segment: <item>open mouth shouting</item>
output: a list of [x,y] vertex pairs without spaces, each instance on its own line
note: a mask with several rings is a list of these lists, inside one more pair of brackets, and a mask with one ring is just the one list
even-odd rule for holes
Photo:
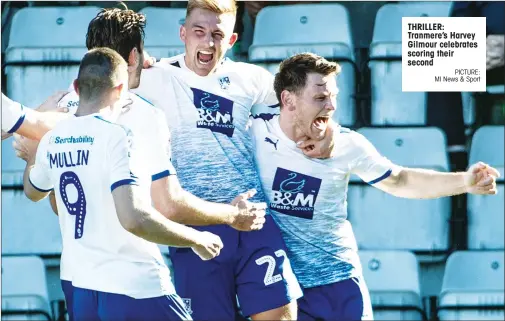
[[197,53],[197,59],[199,63],[203,65],[207,65],[211,63],[214,57],[214,52],[209,50],[199,50]]
[[325,131],[327,127],[330,117],[328,116],[322,116],[315,118],[315,119],[312,123],[312,127],[320,131]]

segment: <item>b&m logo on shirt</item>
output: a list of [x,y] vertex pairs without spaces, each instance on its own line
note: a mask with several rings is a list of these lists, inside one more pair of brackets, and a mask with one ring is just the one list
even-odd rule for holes
[[312,219],[314,210],[314,205],[319,192],[322,180],[317,178],[281,168],[277,168],[272,187],[272,191],[273,193],[270,208],[280,213],[281,213],[307,219]]
[[227,135],[228,137],[232,137],[234,132],[235,127],[233,124],[233,119],[232,115],[233,111],[233,101],[195,88],[191,88],[194,95],[194,104],[198,111],[199,115],[199,119],[197,122],[197,128],[205,128],[209,129],[213,132],[221,133]]

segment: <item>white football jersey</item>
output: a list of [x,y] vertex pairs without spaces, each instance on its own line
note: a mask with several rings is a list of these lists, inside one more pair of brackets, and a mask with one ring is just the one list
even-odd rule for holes
[[[148,175],[151,175],[153,181],[162,177],[177,174],[170,161],[171,155],[170,134],[164,113],[161,109],[156,108],[148,101],[136,94],[129,92],[126,99],[122,112],[115,123],[128,127],[134,133],[139,146],[137,148],[141,154],[145,156],[146,161],[144,165]],[[68,107],[70,113],[75,114],[79,105],[79,97],[75,91],[72,91],[60,100],[58,104],[59,107]]]
[[[130,92],[122,112],[116,122],[128,128],[134,133],[137,153],[143,157],[143,165],[138,175],[146,180],[143,190],[150,199],[150,182],[169,175],[175,175],[176,172],[170,161],[171,154],[170,145],[170,135],[163,112],[153,106],[142,98]],[[65,236],[62,229],[63,245],[60,268],[60,279],[68,281],[72,281],[72,262],[78,262],[79,258],[73,258],[73,253],[66,241],[71,235]],[[68,107],[71,114],[75,113],[79,105],[79,97],[75,91],[72,91],[60,100],[58,104],[59,107]]]
[[25,116],[25,107],[21,104],[10,99],[2,93],[2,99],[1,103],[2,111],[2,128],[1,126],[2,131],[9,133],[13,133],[20,127],[24,120]]
[[140,87],[134,90],[165,112],[172,137],[173,164],[177,170],[177,174],[183,188],[197,196],[208,201],[228,203],[237,195],[253,188],[259,191],[251,201],[264,201],[264,197],[254,164],[251,145],[252,141],[247,126],[252,107],[256,105],[267,105],[278,111],[278,103],[273,90],[273,77],[268,71],[255,65],[224,60],[215,73],[205,77],[199,76],[187,68],[184,62],[184,54],[163,60],[154,66],[142,72]]
[[[165,119],[164,113],[158,109],[141,97],[133,93],[129,93],[122,112],[116,123],[126,126],[135,134],[136,148],[138,154],[142,155],[145,160],[140,173],[138,175],[152,181],[162,178],[168,175],[175,175],[176,172],[170,161],[171,156],[170,143],[170,134]],[[74,261],[72,251],[63,237],[63,249],[61,258],[60,277],[63,280],[72,281],[72,262],[78,262],[78,257]],[[68,107],[71,113],[75,113],[79,105],[79,98],[75,91],[72,91],[62,98],[58,104],[59,107]],[[150,197],[150,182],[148,182],[143,190]]]
[[30,180],[33,186],[42,191],[48,191],[54,188],[56,197],[65,250],[71,252],[71,276],[72,284],[77,287],[99,291],[126,295],[135,298],[149,298],[175,293],[168,269],[157,245],[140,238],[125,230],[121,225],[116,213],[112,192],[116,188],[125,184],[137,184],[148,190],[145,178],[140,177],[146,156],[139,153],[139,144],[131,130],[123,126],[109,122],[98,114],[72,118],[61,122],[43,137],[38,147],[35,164],[30,174]]
[[389,176],[394,165],[387,159],[381,156],[369,141],[357,132],[341,127],[336,131],[334,149],[338,153],[330,159],[315,159],[306,157],[293,141],[288,138],[281,129],[279,123],[279,116],[267,117],[253,119],[251,128],[254,140],[255,162],[260,174],[263,189],[266,195],[268,207],[281,230],[288,249],[288,255],[296,275],[301,285],[306,288],[338,282],[349,278],[361,275],[361,267],[357,251],[357,246],[350,222],[347,219],[347,193],[349,178],[353,172],[369,184],[373,184]]

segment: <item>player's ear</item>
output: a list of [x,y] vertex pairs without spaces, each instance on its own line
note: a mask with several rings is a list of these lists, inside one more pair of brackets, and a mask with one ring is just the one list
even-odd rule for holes
[[230,48],[235,44],[238,38],[238,34],[237,33],[233,33],[231,37],[230,38],[229,44]]
[[180,30],[180,38],[184,43],[186,40],[186,30],[184,25],[181,25]]
[[77,94],[78,96],[79,94],[78,83],[78,79],[75,79],[73,82],[73,86],[74,90]]
[[118,96],[120,96],[121,95],[123,91],[124,83],[122,83],[117,86],[116,87],[117,93],[118,91]]
[[138,65],[141,64],[143,64],[143,61],[140,61],[140,54],[137,48],[135,46],[130,52],[128,58],[128,71],[129,73],[133,72],[138,69]]
[[287,90],[283,90],[281,93],[281,100],[282,106],[287,107],[289,111],[293,111],[295,110],[294,103],[294,98],[292,94],[292,93]]
[[121,99],[121,95],[122,95],[124,85],[125,84],[121,83],[120,84],[114,87],[113,88],[111,92],[111,98],[113,101],[117,101]]

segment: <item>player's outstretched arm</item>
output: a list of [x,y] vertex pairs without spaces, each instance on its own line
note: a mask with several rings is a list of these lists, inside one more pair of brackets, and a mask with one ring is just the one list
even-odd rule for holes
[[443,197],[466,193],[487,195],[488,194],[492,195],[497,193],[496,184],[496,179],[500,174],[496,169],[484,163],[480,162],[470,167],[467,172],[448,173],[422,169],[408,168],[396,168],[389,177],[373,185],[388,193],[398,197],[418,199],[427,199]]
[[216,235],[206,232],[201,232],[191,228],[169,220],[157,211],[147,202],[138,196],[138,186],[132,185],[123,185],[116,188],[112,191],[118,217],[121,224],[127,231],[150,242],[177,247],[191,247],[202,259],[206,260],[211,259],[218,255],[223,246],[221,239]]
[[[5,117],[5,120],[2,124],[2,129],[7,133],[2,135],[2,140],[8,137],[14,132],[31,139],[40,140],[44,134],[54,127],[56,123],[70,116],[66,113],[60,111],[64,111],[62,108],[58,109],[57,106],[58,101],[68,92],[57,92],[50,97],[35,110],[24,107],[20,104],[12,101],[2,94],[2,117]],[[10,122],[10,124],[4,124],[4,122],[8,123]]]
[[229,225],[234,228],[241,231],[249,231],[258,230],[262,228],[265,221],[265,215],[266,203],[253,203],[246,200],[253,196],[257,192],[252,190],[238,196],[232,201],[231,205],[227,204],[208,202],[182,189],[176,175],[172,175],[161,179],[157,180],[152,183],[151,192],[153,203],[156,209],[166,217],[176,222],[187,225],[202,226],[224,224]]

